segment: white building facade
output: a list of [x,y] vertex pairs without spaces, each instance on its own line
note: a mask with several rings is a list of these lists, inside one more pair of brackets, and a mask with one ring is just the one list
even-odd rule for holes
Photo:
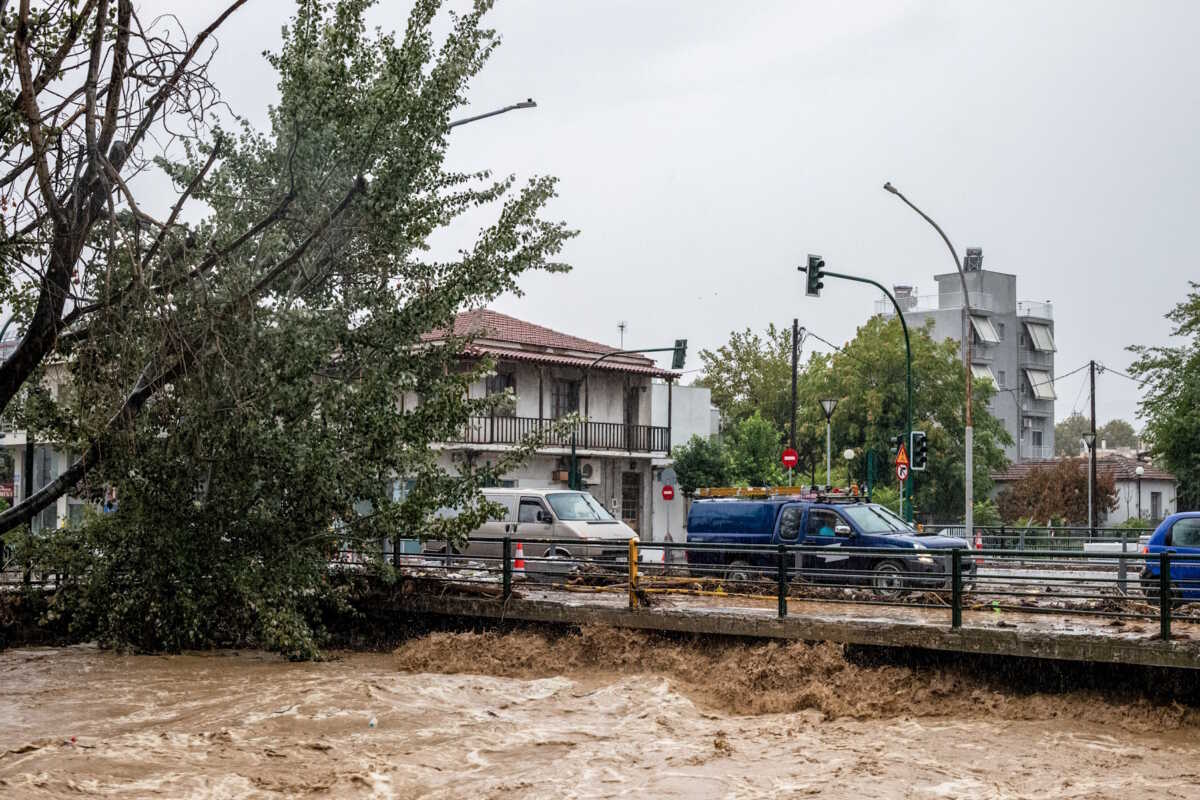
[[[461,313],[455,321],[454,335],[476,335],[470,354],[494,360],[495,372],[470,386],[470,396],[479,398],[511,390],[516,401],[509,407],[485,417],[472,418],[457,440],[439,444],[441,466],[452,472],[467,463],[484,464],[495,462],[532,432],[542,431],[545,441],[523,465],[501,477],[502,486],[545,488],[568,487],[573,438],[583,487],[647,541],[660,540],[667,532],[666,509],[662,506],[661,487],[654,477],[668,464],[673,437],[675,373],[659,368],[648,356],[619,354],[592,366],[596,359],[619,348],[578,338],[486,309]],[[570,430],[551,432],[556,420],[577,413],[584,419]],[[666,407],[652,411],[657,396],[661,396]],[[402,402],[416,404],[418,398],[409,394]],[[655,390],[655,379],[664,388]]]

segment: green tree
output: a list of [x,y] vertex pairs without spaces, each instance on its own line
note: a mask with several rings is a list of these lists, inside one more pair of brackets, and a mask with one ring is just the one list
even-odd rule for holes
[[733,426],[728,432],[726,442],[730,464],[730,478],[733,483],[755,486],[780,485],[784,483],[784,475],[779,458],[781,435],[771,421],[756,413]]
[[1076,412],[1055,425],[1055,455],[1061,457],[1073,457],[1079,455],[1081,446],[1080,441],[1084,434],[1090,431],[1091,427],[1089,418]]
[[1137,434],[1133,425],[1123,419],[1112,419],[1097,430],[1097,439],[1105,444],[1109,448],[1133,448],[1138,446]]
[[[492,400],[468,400],[467,386],[489,366],[464,362],[467,339],[450,337],[441,348],[420,347],[424,333],[449,326],[456,311],[518,289],[517,278],[530,269],[565,270],[554,258],[570,231],[539,216],[554,192],[553,179],[516,180],[445,170],[448,120],[498,40],[483,23],[486,1],[447,21],[436,0],[417,0],[402,36],[366,31],[369,1],[300,2],[278,52],[268,57],[279,77],[279,97],[264,132],[243,123],[237,133],[204,127],[182,143],[182,162],[157,162],[181,186],[177,204],[194,201],[208,212],[185,227],[173,217],[158,226],[129,210],[89,229],[94,251],[78,290],[93,310],[60,324],[54,368],[66,370],[65,390],[22,409],[39,434],[83,455],[43,498],[79,485],[82,494],[116,484],[120,509],[45,541],[75,581],[61,596],[79,624],[103,641],[149,650],[247,641],[298,657],[312,656],[320,642],[316,605],[339,599],[328,580],[327,556],[340,545],[371,552],[385,536],[458,536],[485,516],[478,490],[511,464],[465,465],[453,476],[441,471],[430,443],[450,439]],[[445,259],[426,254],[430,236],[468,212],[491,217],[472,245]],[[113,24],[103,15],[83,21],[101,37],[122,37],[123,1]],[[36,303],[14,297],[28,321],[37,316]],[[189,131],[189,105],[168,122]],[[401,391],[423,398],[416,409],[396,402]],[[442,505],[463,508],[455,520],[433,514]],[[400,475],[413,485],[404,498],[393,490]],[[116,205],[128,202],[116,183],[108,195]]]
[[[785,443],[791,426],[792,334],[790,327],[778,327],[771,323],[761,335],[748,329],[731,333],[729,341],[715,350],[701,350],[700,357],[705,371],[696,384],[710,388],[713,402],[728,424],[736,424],[757,413],[772,424],[780,434],[779,447]],[[800,472],[811,471],[823,458],[823,431],[818,442],[811,429],[798,424],[796,447],[800,455]],[[806,409],[800,408],[798,416],[803,416]]]
[[[905,345],[899,320],[876,316],[861,326],[852,340],[829,358],[813,357],[806,366],[805,393],[802,406],[810,410],[806,423],[823,432],[824,420],[817,401],[824,395],[841,399],[832,418],[833,449],[835,453],[852,446],[859,454],[851,465],[854,475],[866,476],[866,451],[876,452],[876,483],[895,483],[891,470],[893,450],[889,441],[905,431]],[[913,427],[928,434],[929,463],[926,471],[915,474],[916,510],[918,514],[946,519],[962,517],[964,486],[964,377],[957,343],[950,340],[934,342],[927,327],[910,330],[913,359]],[[992,485],[990,474],[1007,464],[1002,447],[1012,441],[1000,422],[987,411],[987,404],[996,391],[994,385],[984,380],[974,381],[974,490],[977,501],[987,498]]]
[[1153,452],[1163,465],[1177,476],[1180,482],[1177,504],[1179,510],[1200,508],[1200,414],[1196,413],[1200,405],[1200,283],[1189,282],[1190,292],[1165,317],[1173,324],[1172,335],[1184,340],[1177,346],[1132,346],[1128,349],[1137,356],[1129,371],[1140,381],[1143,393],[1138,415],[1145,420],[1145,435]]
[[686,494],[690,494],[700,487],[717,487],[730,485],[731,462],[720,438],[705,438],[694,435],[687,443],[673,450],[672,455],[681,490]]

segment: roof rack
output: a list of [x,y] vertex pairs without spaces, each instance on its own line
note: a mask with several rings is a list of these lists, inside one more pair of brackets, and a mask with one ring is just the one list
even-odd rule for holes
[[844,490],[839,487],[814,486],[729,487],[703,487],[695,489],[693,496],[700,499],[721,498],[746,499],[790,498],[828,503],[845,502],[859,502],[870,498],[868,494],[859,491],[858,486],[854,485],[848,490]]

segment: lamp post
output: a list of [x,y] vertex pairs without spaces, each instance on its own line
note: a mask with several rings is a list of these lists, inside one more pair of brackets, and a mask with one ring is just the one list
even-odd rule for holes
[[502,108],[476,115],[452,121],[447,125],[447,129],[466,124],[486,118],[499,115],[513,110],[529,108],[535,108],[538,104],[531,98]]
[[853,448],[848,448],[843,451],[843,457],[846,461],[847,471],[847,490],[849,491],[852,484],[851,463],[855,456],[855,452]]
[[917,207],[888,181],[883,188],[898,197],[923,218],[938,232],[950,251],[960,278],[963,294],[963,357],[966,387],[965,394],[965,529],[969,531],[973,530],[973,426],[972,407],[973,375],[971,366],[972,354],[969,295],[966,281],[960,258],[946,234],[934,220]]
[[1138,465],[1135,469],[1137,492],[1137,511],[1139,522],[1142,518],[1142,487],[1141,483],[1144,472],[1144,466]]
[[820,403],[826,418],[827,426],[826,458],[827,466],[827,474],[826,487],[831,486],[831,417],[838,403],[838,399],[821,399]]
[[[1089,476],[1088,483],[1088,518],[1089,538],[1094,534],[1094,505],[1093,486]],[[1087,449],[1089,454],[1089,465],[1095,457],[1095,448],[1096,432],[1085,432],[1082,436],[1081,441]]]

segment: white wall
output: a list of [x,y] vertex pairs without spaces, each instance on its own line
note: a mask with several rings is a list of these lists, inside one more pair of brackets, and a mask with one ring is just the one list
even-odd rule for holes
[[[1176,512],[1176,483],[1172,481],[1145,479],[1141,480],[1141,506],[1143,518],[1150,520],[1152,511],[1151,494],[1158,491],[1162,494],[1161,509],[1161,518]],[[1116,484],[1118,505],[1116,510],[1108,513],[1106,525],[1118,525],[1128,519],[1137,517],[1138,511],[1137,480],[1118,480]]]
[[[695,435],[710,438],[720,432],[714,423],[719,419],[711,402],[711,390],[706,387],[688,386],[674,386],[670,391],[671,442],[673,447],[683,445]],[[651,425],[665,427],[668,423],[668,384],[663,381],[654,381],[651,390]]]

